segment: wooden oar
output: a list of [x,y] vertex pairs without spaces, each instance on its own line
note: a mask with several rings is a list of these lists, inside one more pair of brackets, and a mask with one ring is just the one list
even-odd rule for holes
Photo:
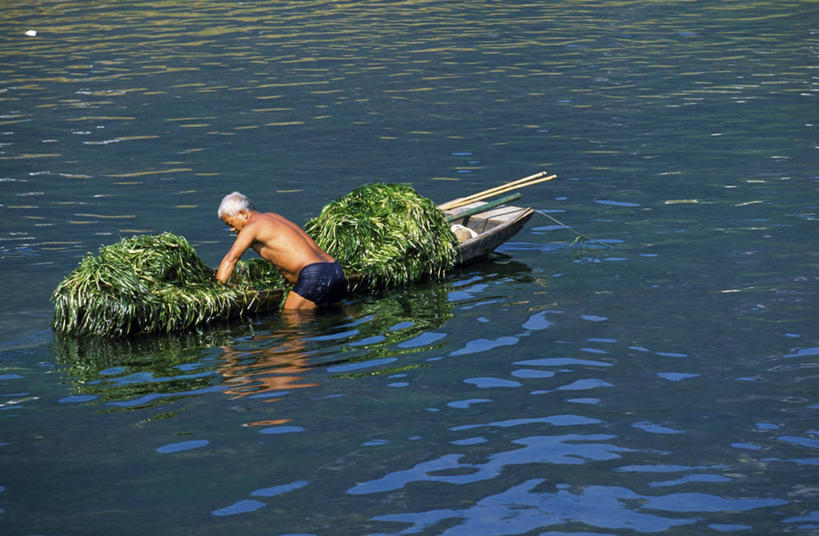
[[449,208],[456,203],[471,202],[495,195],[499,192],[504,191],[510,188],[521,188],[526,186],[531,182],[538,180],[546,176],[546,172],[540,172],[533,175],[529,176],[494,187],[471,195],[446,202],[441,205],[444,209]]
[[546,172],[541,172],[534,175],[479,192],[466,197],[450,201],[444,204],[445,209],[453,208],[491,197],[514,190],[530,186],[531,185],[555,179],[557,175],[549,175],[548,177]]
[[449,201],[438,206],[439,209],[444,210],[452,209],[508,192],[535,184],[555,179],[557,175],[549,175],[544,171],[527,177],[476,193],[466,197]]

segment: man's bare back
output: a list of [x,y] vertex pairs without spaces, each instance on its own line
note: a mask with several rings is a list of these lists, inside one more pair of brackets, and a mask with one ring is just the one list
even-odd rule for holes
[[[334,263],[335,259],[325,252],[297,225],[279,214],[259,212],[252,208],[235,211],[223,211],[220,206],[220,217],[237,235],[234,244],[222,260],[217,271],[216,279],[224,284],[228,281],[237,263],[247,249],[252,248],[263,258],[274,264],[289,283],[297,283],[301,272],[307,266],[317,263]],[[313,308],[317,304],[291,291],[285,303],[285,308]]]
[[262,213],[256,212],[251,214],[248,224],[245,228],[252,233],[254,239],[250,246],[262,257],[274,264],[289,282],[295,283],[299,273],[303,267],[316,262],[334,262],[334,258],[320,249],[310,237],[298,226],[280,215],[273,213]]

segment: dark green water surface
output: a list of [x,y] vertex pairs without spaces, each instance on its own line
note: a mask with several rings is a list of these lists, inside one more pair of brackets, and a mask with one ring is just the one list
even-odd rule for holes
[[[11,535],[452,535],[819,534],[819,227],[817,3],[808,1],[228,1],[124,0],[115,2],[0,0],[0,533]],[[348,303],[343,310],[294,325],[273,313],[184,335],[122,341],[58,339],[50,329],[50,293],[86,253],[135,233],[173,232],[185,236],[209,265],[216,266],[233,239],[216,217],[217,202],[232,189],[251,195],[257,205],[303,223],[328,202],[369,181],[407,182],[437,203],[541,171],[557,173],[560,179],[524,190],[523,202],[597,240],[572,248],[573,233],[539,214],[495,256],[439,281]]]

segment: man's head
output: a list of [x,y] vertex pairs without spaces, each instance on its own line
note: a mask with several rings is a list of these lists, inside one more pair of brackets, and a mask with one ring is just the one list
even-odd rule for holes
[[217,212],[220,219],[228,225],[234,232],[238,232],[247,223],[248,215],[256,210],[251,200],[239,192],[235,191],[223,197]]

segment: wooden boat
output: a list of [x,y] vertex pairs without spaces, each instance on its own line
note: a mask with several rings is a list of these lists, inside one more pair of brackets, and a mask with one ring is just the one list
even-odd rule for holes
[[[494,207],[482,212],[475,212],[475,210],[490,203],[476,202],[457,209],[444,211],[451,224],[463,226],[472,232],[472,236],[460,242],[458,248],[459,252],[458,265],[462,265],[486,256],[521,230],[534,213],[533,209],[528,207],[506,206]],[[468,214],[461,218],[455,218],[460,214]]]
[[[469,229],[471,235],[463,240],[459,240],[457,266],[462,266],[487,256],[521,230],[534,213],[533,208],[505,205],[499,206],[495,203],[475,202],[455,209],[443,211],[452,226],[460,226]],[[275,310],[279,308],[283,294],[282,289],[269,289],[253,293],[249,293],[240,308],[244,311],[257,312]],[[348,274],[348,280],[356,280],[356,274]],[[489,207],[485,210],[480,209],[484,206]]]
[[[64,308],[55,307],[54,328],[66,334],[114,337],[153,332],[182,330],[214,320],[239,316],[248,313],[278,310],[286,288],[260,288],[249,291],[243,283],[241,292],[223,294],[201,298],[202,282],[194,282],[190,288],[184,282],[155,275],[158,271],[128,273],[120,281],[105,288],[105,293],[100,288],[100,280],[87,279],[93,283],[83,283],[83,291],[91,289],[95,280],[99,295],[92,295],[93,300],[82,301],[70,292],[60,295]],[[459,238],[455,265],[463,265],[486,256],[518,232],[535,212],[530,208],[513,206],[506,204],[521,196],[517,194],[488,202],[476,200],[473,195],[450,202],[432,209],[434,219],[443,216],[450,226],[456,227],[455,237]],[[169,234],[165,237],[145,237],[131,253],[141,255],[152,248],[164,251],[174,247],[166,264],[172,268],[177,255],[180,262],[201,262],[184,238]],[[352,289],[359,283],[362,290],[368,290],[369,281],[379,281],[374,277],[347,273]],[[412,279],[407,271],[405,280],[413,280],[423,276],[425,266],[413,271]],[[138,280],[142,294],[144,285],[152,295],[138,294],[136,289]],[[438,274],[443,275],[448,267],[434,264]],[[88,321],[96,315],[105,322],[93,325]],[[443,240],[447,241],[446,230],[439,227],[436,232],[444,232]],[[151,264],[164,265],[160,260],[150,260]],[[134,257],[133,265],[137,265],[142,257]],[[446,243],[447,253],[451,254],[451,244]],[[154,291],[148,283],[152,283],[158,288]],[[156,297],[162,300],[158,307]],[[72,302],[80,305],[71,308]],[[397,265],[403,260],[399,256]]]

